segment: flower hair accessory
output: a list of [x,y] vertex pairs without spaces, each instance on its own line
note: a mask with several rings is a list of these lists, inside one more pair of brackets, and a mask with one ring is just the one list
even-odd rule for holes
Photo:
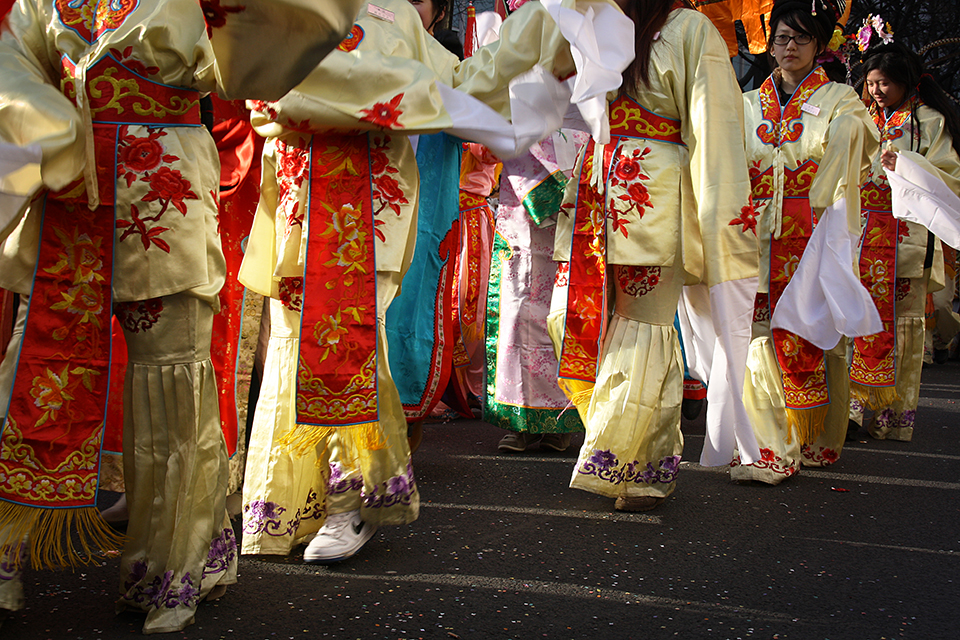
[[863,24],[857,33],[855,38],[860,51],[865,52],[872,46],[879,43],[874,42],[874,37],[879,38],[882,44],[888,44],[894,41],[893,31],[889,24],[884,21],[880,15],[874,15],[870,14],[864,19]]

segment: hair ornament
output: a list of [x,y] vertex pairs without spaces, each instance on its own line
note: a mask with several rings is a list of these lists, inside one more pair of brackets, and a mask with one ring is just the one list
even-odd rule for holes
[[879,43],[874,42],[874,37],[878,38],[882,44],[888,44],[894,41],[893,31],[890,25],[884,21],[880,15],[874,15],[870,14],[865,18],[861,27],[858,31],[855,37],[858,47],[861,52],[865,52],[872,46]]

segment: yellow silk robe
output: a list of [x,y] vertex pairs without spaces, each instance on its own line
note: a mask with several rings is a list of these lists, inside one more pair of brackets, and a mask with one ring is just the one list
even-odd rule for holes
[[[606,206],[620,209],[614,217],[607,211],[607,263],[613,264],[673,267],[677,252],[682,252],[682,265],[687,274],[687,285],[702,282],[709,285],[757,276],[756,237],[748,225],[733,224],[749,201],[749,187],[744,170],[734,159],[741,158],[743,116],[741,107],[724,98],[736,92],[726,50],[710,20],[691,10],[673,11],[652,49],[650,85],[631,98],[656,115],[674,121],[683,144],[641,138],[625,139],[614,155],[619,159],[641,154],[642,183],[649,193],[650,206],[631,208],[620,205],[630,189],[626,181],[607,185]],[[573,216],[561,214],[558,219],[554,259],[563,262],[570,260],[570,239],[573,233]],[[579,180],[577,176],[568,183],[565,201],[573,202]]]
[[[0,141],[23,146],[38,144],[42,150],[42,184],[32,184],[32,190],[70,188],[83,194],[82,172],[94,173],[86,147],[89,123],[72,101],[77,93],[67,75],[63,58],[84,67],[110,56],[144,78],[143,84],[157,83],[203,93],[215,91],[228,98],[277,98],[297,83],[338,40],[356,13],[358,2],[319,3],[291,0],[282,3],[244,2],[244,9],[222,3],[223,16],[208,15],[210,27],[204,22],[204,11],[196,0],[143,0],[137,3],[69,2],[62,0],[21,0],[11,10],[0,40]],[[185,212],[168,211],[147,228],[167,228],[158,234],[171,250],[144,245],[132,235],[116,244],[114,295],[116,301],[142,300],[196,288],[201,296],[215,295],[222,283],[223,263],[216,222],[219,162],[213,140],[201,126],[170,127],[158,140],[164,156],[177,158],[176,168],[195,196],[182,199]],[[28,294],[33,277],[42,208],[33,206],[4,244],[0,263],[0,287]],[[117,178],[115,166],[99,166],[95,172],[99,182],[116,180],[117,220],[132,225],[131,205],[137,205],[141,220],[159,214],[162,201],[142,202],[147,186],[143,181]],[[114,78],[86,74],[90,92],[140,92],[138,86],[118,85]],[[109,105],[93,109],[90,118],[100,121],[125,115],[119,107]],[[155,118],[163,118],[165,107],[143,98],[143,108]],[[129,125],[128,134],[141,141],[148,138],[147,126]],[[223,37],[224,50],[217,49],[219,16],[229,28]],[[247,47],[239,50],[232,39],[246,29]],[[269,45],[271,63],[259,54]]]

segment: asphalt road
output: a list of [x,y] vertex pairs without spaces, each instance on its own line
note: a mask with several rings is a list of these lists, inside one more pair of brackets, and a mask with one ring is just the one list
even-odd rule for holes
[[[913,443],[874,441],[867,436],[847,446],[838,464],[823,470],[808,470],[778,486],[731,482],[725,470],[696,466],[703,440],[703,418],[684,425],[686,458],[675,495],[651,514],[614,514],[611,500],[566,488],[581,435],[568,452],[500,455],[495,448],[502,431],[476,420],[429,424],[414,463],[422,501],[421,519],[409,526],[382,528],[356,557],[330,568],[303,565],[301,556],[279,559],[240,557],[240,581],[219,602],[200,605],[195,624],[172,638],[500,639],[565,638],[584,639],[735,638],[861,640],[895,638],[932,640],[960,638],[960,362],[926,367]],[[143,616],[112,613],[118,580],[118,560],[113,556],[77,572],[29,571],[26,577],[27,608],[12,615],[0,628],[0,637],[20,640],[79,638],[126,638],[139,635]]]

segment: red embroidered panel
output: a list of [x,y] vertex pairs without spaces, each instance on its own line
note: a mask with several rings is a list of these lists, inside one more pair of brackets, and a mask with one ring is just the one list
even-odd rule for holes
[[594,171],[605,169],[593,167],[595,143],[591,139],[583,156],[574,214],[575,218],[572,244],[566,317],[558,377],[590,382],[595,381],[606,316],[606,250],[603,196],[592,184]]
[[650,139],[679,144],[684,144],[681,135],[681,121],[661,116],[648,110],[634,100],[626,96],[621,96],[609,105],[611,136]]
[[[782,329],[772,329],[773,341],[782,376],[787,407],[791,409],[809,409],[827,404],[829,400],[827,388],[824,352],[803,338]],[[771,314],[775,311],[777,302],[795,272],[815,225],[809,201],[805,198],[788,198],[783,201],[782,235],[779,239],[773,237],[771,245],[770,288],[769,298]]]
[[303,289],[303,306],[297,380],[297,423],[320,426],[345,426],[378,421],[377,388],[377,334],[375,232],[368,137],[355,135],[314,135],[311,152],[309,216],[309,233]]
[[113,211],[110,205],[90,212],[86,205],[46,198],[36,277],[30,301],[29,322],[26,326],[10,404],[0,444],[0,499],[21,504],[44,507],[70,507],[95,506],[100,448],[103,435],[109,371],[111,334],[111,278],[113,254]]
[[888,211],[869,211],[864,230],[859,265],[861,281],[873,298],[883,323],[883,332],[869,336],[855,338],[850,375],[852,382],[868,387],[894,386],[896,380],[895,371],[896,341],[895,300],[896,292],[896,256],[899,221]]

